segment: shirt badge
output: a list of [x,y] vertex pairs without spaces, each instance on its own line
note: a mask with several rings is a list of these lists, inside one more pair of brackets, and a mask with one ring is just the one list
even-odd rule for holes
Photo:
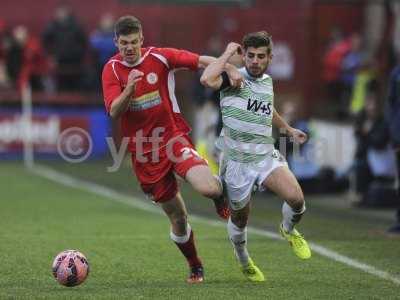
[[153,84],[157,83],[158,79],[158,77],[156,73],[152,72],[150,73],[146,76],[146,79],[149,84]]

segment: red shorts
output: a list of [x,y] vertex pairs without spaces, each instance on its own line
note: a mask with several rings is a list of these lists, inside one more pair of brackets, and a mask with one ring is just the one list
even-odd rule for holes
[[189,137],[185,135],[172,140],[168,145],[153,152],[145,153],[140,156],[137,154],[132,154],[132,162],[133,168],[143,191],[153,202],[165,202],[175,197],[178,191],[178,186],[174,173],[178,174],[180,177],[185,178],[187,171],[193,167],[199,165],[208,165],[206,161],[197,153]]

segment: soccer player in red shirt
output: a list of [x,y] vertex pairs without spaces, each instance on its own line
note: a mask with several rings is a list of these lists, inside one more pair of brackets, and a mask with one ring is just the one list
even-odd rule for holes
[[[181,115],[174,92],[174,72],[178,69],[184,68],[192,70],[207,66],[214,58],[195,54],[188,51],[169,48],[142,48],[143,40],[141,21],[132,16],[123,16],[115,23],[115,41],[119,53],[110,59],[103,69],[102,82],[106,109],[112,118],[120,119],[123,136],[129,139],[128,149],[132,154],[132,166],[145,194],[155,202],[159,203],[171,222],[170,236],[187,260],[190,267],[189,283],[203,282],[203,267],[196,250],[193,233],[187,221],[187,213],[174,173],[176,173],[190,183],[196,191],[214,200],[218,214],[225,219],[230,215],[222,195],[222,187],[218,179],[213,176],[205,160],[198,155],[188,136],[190,128]],[[240,85],[240,74],[232,72],[232,77]]]

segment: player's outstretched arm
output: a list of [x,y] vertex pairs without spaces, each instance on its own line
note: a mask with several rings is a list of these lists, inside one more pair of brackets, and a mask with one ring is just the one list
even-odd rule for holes
[[212,63],[216,61],[216,58],[211,56],[204,55],[200,55],[202,56],[199,56],[199,60],[198,67],[203,69],[205,68]]
[[[231,42],[228,45],[224,53],[218,58],[207,66],[202,75],[200,80],[203,85],[212,89],[217,90],[222,86],[223,80],[221,75],[226,69],[227,63],[231,56],[237,52],[241,52],[241,48],[239,44]],[[230,65],[229,68],[236,68]]]
[[290,136],[294,138],[294,142],[302,144],[307,140],[307,134],[300,130],[292,127],[284,120],[276,110],[274,107],[273,112],[273,118],[272,120],[273,126],[279,127],[277,128],[282,129]]
[[110,109],[110,115],[113,119],[117,119],[127,110],[131,98],[134,94],[136,83],[142,79],[143,73],[139,71],[134,69],[129,73],[127,84],[125,88],[122,92],[112,103]]

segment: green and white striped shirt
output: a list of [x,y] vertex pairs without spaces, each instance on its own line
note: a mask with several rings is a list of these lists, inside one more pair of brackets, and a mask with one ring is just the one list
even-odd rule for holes
[[244,85],[240,88],[235,89],[230,87],[224,89],[220,91],[220,105],[222,113],[223,123],[223,128],[217,145],[224,153],[224,158],[232,160],[246,163],[262,161],[267,153],[274,149],[274,140],[272,136],[273,98],[274,96],[272,78],[266,74],[259,78],[250,77],[245,68],[238,70],[244,75]]

